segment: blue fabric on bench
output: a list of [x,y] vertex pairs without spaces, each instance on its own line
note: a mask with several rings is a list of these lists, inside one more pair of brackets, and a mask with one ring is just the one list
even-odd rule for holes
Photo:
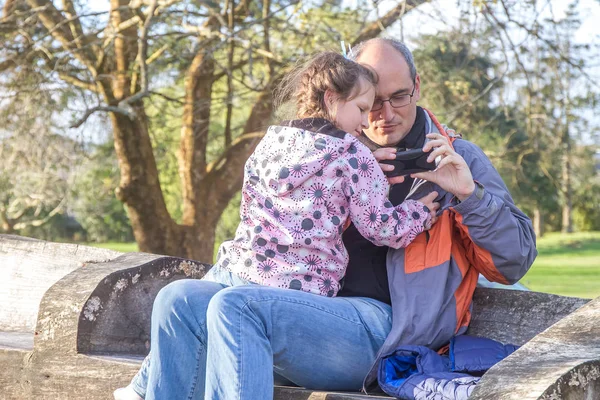
[[440,355],[436,352],[424,346],[401,346],[393,353],[383,358],[379,366],[378,375],[379,385],[387,394],[401,399],[412,400],[466,400],[472,392],[480,378],[469,374],[480,375],[496,363],[515,351],[518,347],[511,345],[505,345],[490,339],[462,335],[451,339],[449,355]]

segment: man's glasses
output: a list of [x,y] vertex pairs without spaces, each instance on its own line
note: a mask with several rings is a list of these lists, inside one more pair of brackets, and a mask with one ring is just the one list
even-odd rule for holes
[[377,111],[383,109],[384,103],[389,102],[392,108],[399,108],[404,107],[410,104],[416,88],[416,84],[417,83],[413,82],[413,89],[411,94],[396,95],[384,100],[382,99],[375,99],[372,107],[370,112]]

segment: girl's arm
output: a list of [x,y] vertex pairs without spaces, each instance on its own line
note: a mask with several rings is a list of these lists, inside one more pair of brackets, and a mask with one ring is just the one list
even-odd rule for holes
[[347,174],[344,191],[349,203],[350,218],[361,234],[376,245],[383,245],[395,248],[405,247],[413,241],[415,237],[429,226],[431,219],[430,211],[421,201],[407,200],[395,207],[391,203],[388,198],[389,185],[378,163],[372,153],[363,145],[359,143],[347,153]]

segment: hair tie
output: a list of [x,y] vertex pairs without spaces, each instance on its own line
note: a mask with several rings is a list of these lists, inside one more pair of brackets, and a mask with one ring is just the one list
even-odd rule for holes
[[344,41],[342,41],[340,42],[342,50],[342,54],[344,57],[345,58],[351,60],[355,57],[354,56],[351,45],[349,43],[348,47],[348,50],[346,50],[346,46]]

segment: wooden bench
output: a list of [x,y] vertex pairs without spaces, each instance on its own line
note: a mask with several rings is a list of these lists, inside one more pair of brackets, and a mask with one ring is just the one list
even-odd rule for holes
[[[137,370],[148,348],[151,305],[160,288],[177,278],[201,278],[209,266],[195,261],[143,253],[122,253],[69,244],[59,244],[0,234],[0,296],[2,306],[0,321],[0,399],[110,399],[114,388],[127,384]],[[475,293],[473,320],[468,333],[524,346],[486,373],[472,396],[473,399],[575,399],[600,398],[600,302],[533,292],[478,288]],[[279,400],[323,399],[338,400],[386,398],[355,393],[327,393],[287,387],[275,387],[275,398]]]

